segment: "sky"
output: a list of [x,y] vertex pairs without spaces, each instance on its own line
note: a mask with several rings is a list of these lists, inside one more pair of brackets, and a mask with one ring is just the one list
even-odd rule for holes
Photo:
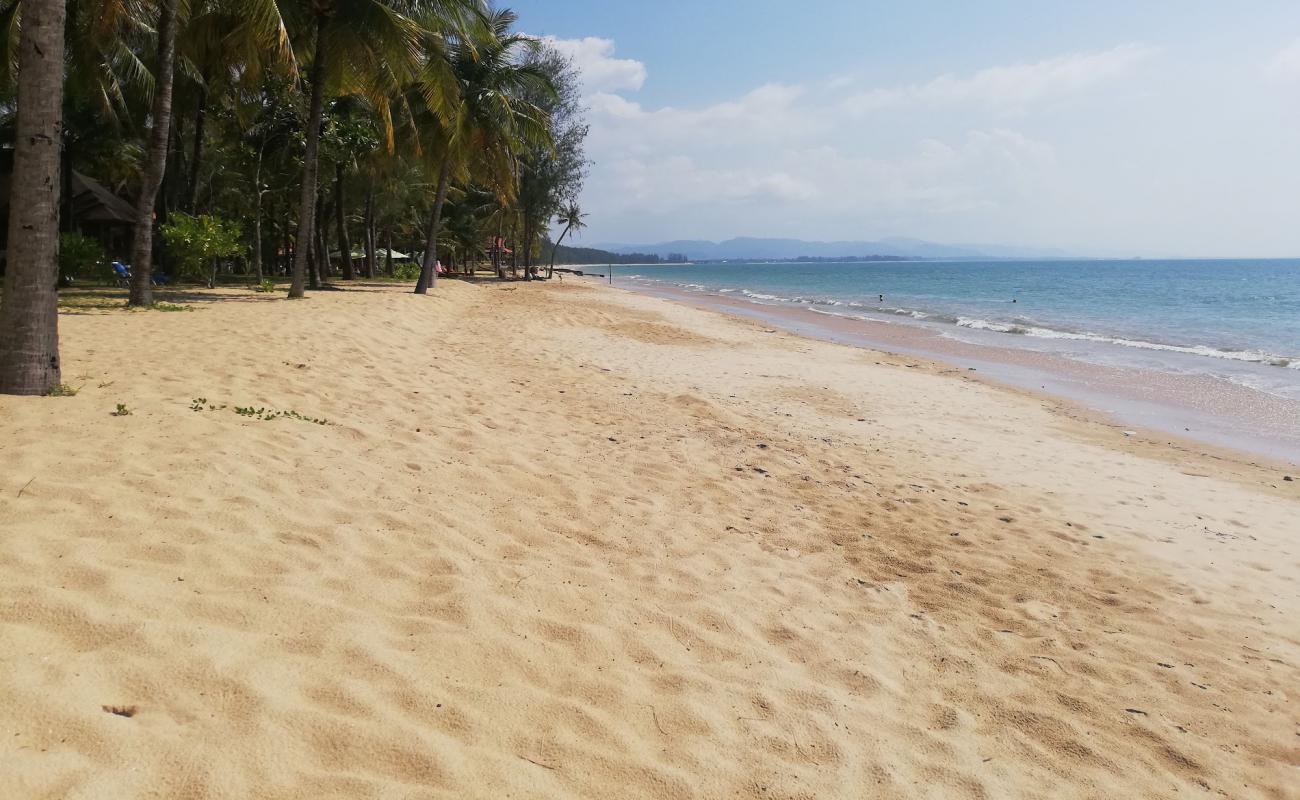
[[521,30],[548,38],[583,71],[592,167],[580,199],[590,224],[575,244],[640,243],[753,236],[852,241],[902,236],[947,243],[985,243],[1061,249],[1084,255],[1300,257],[1300,2],[1093,1],[870,2],[866,0],[732,1],[514,0]]

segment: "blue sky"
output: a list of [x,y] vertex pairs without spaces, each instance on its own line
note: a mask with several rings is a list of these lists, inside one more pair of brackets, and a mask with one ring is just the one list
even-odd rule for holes
[[584,242],[638,242],[751,235],[858,240],[897,235],[951,242],[988,242],[1062,248],[1077,252],[1156,255],[1300,256],[1300,2],[1142,2],[819,2],[597,2],[586,0],[517,0],[523,30],[554,38],[585,72],[594,167],[582,200],[591,217]]

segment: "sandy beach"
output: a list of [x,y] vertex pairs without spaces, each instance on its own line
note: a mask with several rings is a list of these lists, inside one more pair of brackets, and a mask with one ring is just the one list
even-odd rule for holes
[[78,304],[60,317],[64,380],[81,389],[71,398],[0,398],[0,794],[5,798],[632,798],[1300,798],[1300,477],[1284,466],[1115,426],[1043,396],[989,385],[961,368],[806,338],[707,310],[569,280],[549,285],[442,282],[428,298],[375,283],[294,302],[234,289],[163,296],[192,310],[164,314]]

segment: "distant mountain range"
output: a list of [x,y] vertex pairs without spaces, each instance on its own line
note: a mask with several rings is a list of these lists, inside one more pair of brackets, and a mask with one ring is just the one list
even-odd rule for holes
[[894,237],[873,241],[808,241],[792,239],[740,237],[718,242],[699,240],[681,240],[652,244],[605,243],[594,245],[596,249],[622,254],[639,253],[655,254],[665,258],[673,254],[684,254],[692,260],[748,260],[793,259],[801,257],[827,258],[878,255],[900,256],[911,258],[1062,258],[1071,255],[1064,251],[1047,248],[1033,248],[999,245],[959,244],[943,244],[908,238]]

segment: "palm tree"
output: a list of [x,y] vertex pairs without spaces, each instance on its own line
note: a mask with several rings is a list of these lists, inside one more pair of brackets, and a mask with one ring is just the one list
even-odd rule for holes
[[[304,33],[312,40],[302,48],[311,52],[310,88],[311,96],[306,123],[306,151],[303,164],[297,242],[309,243],[317,229],[314,214],[317,186],[320,131],[327,89],[333,88],[337,95],[357,94],[367,98],[383,122],[388,143],[392,142],[390,100],[402,86],[410,84],[420,71],[428,36],[440,26],[461,25],[467,11],[478,9],[478,0],[338,0],[332,3],[309,0],[303,5],[296,4]],[[296,249],[289,298],[303,297],[307,248],[301,245]],[[438,94],[436,85],[430,84],[430,94]]]
[[156,67],[151,118],[152,124],[142,175],[140,192],[135,206],[136,216],[134,228],[132,254],[132,273],[128,305],[146,307],[152,305],[152,255],[155,200],[165,172],[170,133],[172,88],[174,80],[175,45],[179,0],[162,0],[159,13],[158,32],[158,62]]
[[25,0],[18,55],[16,131],[8,235],[9,248],[3,296],[0,300],[0,393],[32,395],[47,393],[61,381],[57,326],[57,277],[62,109],[64,74],[64,30],[66,11],[64,0]]
[[215,106],[220,110],[222,101],[229,100],[232,89],[258,89],[268,69],[291,76],[296,70],[293,53],[277,0],[194,0],[187,23],[177,34],[178,68],[190,78],[182,87],[192,85],[195,92],[193,107],[194,121],[192,149],[185,195],[181,205],[190,213],[195,213],[203,163],[208,111]]
[[548,280],[553,277],[556,254],[561,242],[570,231],[576,231],[586,227],[585,219],[587,215],[582,212],[577,202],[570,200],[561,210],[557,219],[557,224],[564,224],[564,229],[553,245],[547,275]]
[[[221,72],[251,80],[261,75],[263,51],[291,66],[287,32],[276,0],[214,0],[206,6],[192,10],[200,12],[191,18],[194,35],[185,37],[192,55],[202,63],[205,77],[199,111],[205,111],[208,88],[206,77]],[[157,64],[155,69],[150,131],[137,202],[132,254],[132,274],[129,305],[148,306],[152,304],[152,250],[155,202],[166,171],[171,134],[172,98],[175,80],[177,42],[181,27],[179,0],[161,0],[157,33]],[[196,130],[192,189],[197,187],[197,171],[203,145],[202,115],[196,119]],[[185,205],[192,206],[192,196]]]
[[510,32],[518,16],[507,9],[493,12],[477,35],[459,38],[449,50],[448,59],[458,92],[454,113],[443,117],[435,128],[441,149],[437,189],[431,211],[421,275],[414,292],[423,294],[436,283],[437,242],[441,226],[441,214],[453,170],[466,174],[471,161],[502,197],[507,199],[513,192],[514,154],[522,143],[546,141],[547,133],[544,117],[534,105],[522,99],[527,90],[555,91],[546,75],[519,57],[536,51],[539,46],[537,39]]

